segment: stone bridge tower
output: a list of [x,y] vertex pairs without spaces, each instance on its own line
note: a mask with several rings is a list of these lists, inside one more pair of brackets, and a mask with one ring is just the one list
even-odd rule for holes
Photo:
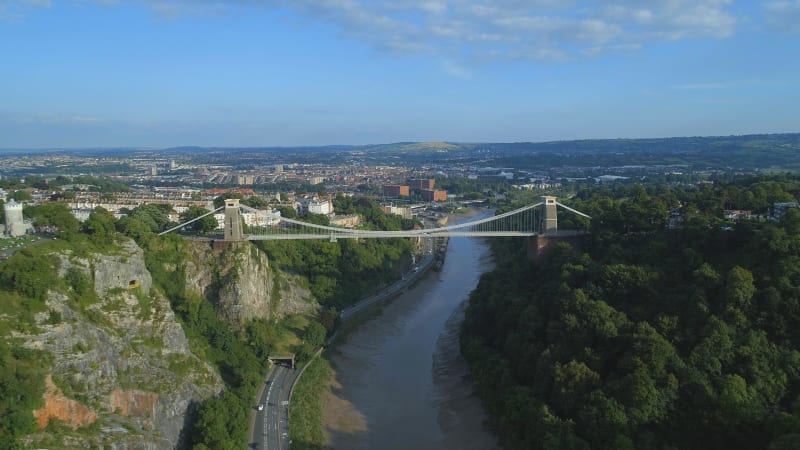
[[239,199],[226,199],[224,211],[225,216],[224,221],[224,241],[240,241],[244,239],[242,219],[240,214]]
[[547,235],[556,235],[558,230],[557,217],[557,198],[553,196],[543,196],[544,200],[543,209],[544,213],[543,218],[542,234]]

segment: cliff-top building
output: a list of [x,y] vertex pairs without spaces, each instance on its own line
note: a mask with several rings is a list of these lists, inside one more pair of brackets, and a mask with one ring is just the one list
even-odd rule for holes
[[32,223],[24,221],[23,216],[23,205],[13,200],[13,199],[4,205],[5,221],[5,225],[3,234],[7,236],[16,237],[21,236],[33,231]]

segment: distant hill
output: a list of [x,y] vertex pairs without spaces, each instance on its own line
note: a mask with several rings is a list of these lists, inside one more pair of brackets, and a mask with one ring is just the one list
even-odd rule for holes
[[762,169],[783,170],[800,170],[800,133],[781,133],[726,136],[623,139],[592,139],[538,142],[463,143],[442,141],[430,142],[401,142],[381,144],[278,147],[223,147],[181,146],[162,149],[123,148],[46,150],[0,149],[0,156],[24,153],[49,152],[114,155],[135,154],[179,154],[206,155],[210,158],[222,156],[227,159],[234,154],[239,157],[266,155],[285,157],[308,158],[314,155],[328,155],[332,160],[316,160],[320,162],[334,162],[347,155],[365,155],[379,161],[382,156],[392,156],[395,161],[412,163],[487,162],[503,167],[534,168],[567,166],[572,167],[607,167],[629,165],[681,165],[697,169],[746,170]]

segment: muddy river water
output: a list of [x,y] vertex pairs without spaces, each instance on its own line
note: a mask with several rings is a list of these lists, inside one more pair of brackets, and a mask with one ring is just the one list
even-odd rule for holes
[[458,330],[469,293],[475,288],[481,273],[493,268],[488,247],[482,240],[473,238],[451,238],[442,272],[432,271],[415,285],[385,306],[383,312],[367,320],[342,339],[328,355],[335,371],[335,380],[330,394],[323,401],[325,419],[330,448],[341,449],[498,449],[497,440],[484,425],[486,416],[466,377],[468,370],[459,352]]

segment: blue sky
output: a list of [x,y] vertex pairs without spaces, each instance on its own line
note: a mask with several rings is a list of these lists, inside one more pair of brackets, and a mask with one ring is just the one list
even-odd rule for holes
[[800,0],[752,1],[718,0],[292,0],[167,1],[151,0],[0,0],[0,148],[222,146],[246,146],[355,144],[415,141],[503,142],[738,134],[800,131]]

